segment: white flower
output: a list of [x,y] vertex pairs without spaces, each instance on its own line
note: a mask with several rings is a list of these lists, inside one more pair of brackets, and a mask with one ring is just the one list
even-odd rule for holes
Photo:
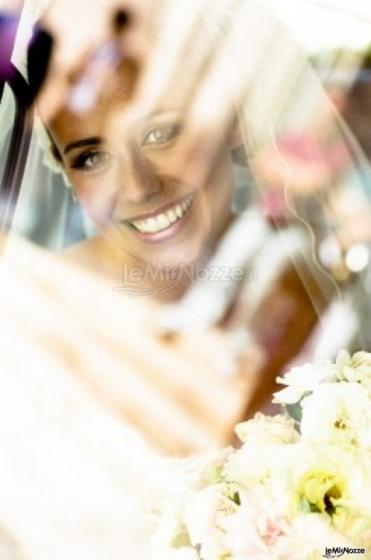
[[278,382],[287,386],[287,387],[274,394],[273,402],[284,405],[297,404],[306,393],[310,393],[321,383],[335,381],[336,377],[335,372],[328,365],[322,366],[317,366],[310,364],[306,364],[302,366],[293,368],[282,377],[277,378]]
[[224,537],[224,533],[219,524],[220,518],[230,515],[237,511],[238,505],[226,496],[227,490],[227,485],[223,484],[218,484],[207,487],[197,494],[186,506],[184,514],[184,520],[193,546],[200,546],[203,560],[221,560],[230,552],[225,548]]
[[220,521],[221,525],[226,532],[225,539],[227,547],[231,552],[233,558],[247,558],[250,560],[272,560],[272,550],[275,546],[278,539],[287,534],[289,527],[287,521],[275,511],[274,504],[270,501],[261,496],[254,495],[253,493],[246,493],[240,492],[241,506],[236,512]]
[[332,366],[333,372],[336,376],[338,380],[362,384],[366,389],[370,398],[371,398],[371,353],[361,351],[356,353],[352,356],[345,350],[341,350],[337,356],[336,363]]
[[244,489],[271,495],[277,486],[277,481],[285,470],[287,465],[291,460],[291,455],[294,451],[295,444],[288,445],[271,443],[247,443],[240,449],[230,456],[225,465],[224,470],[225,479],[230,482],[238,484]]
[[239,450],[228,449],[203,461],[186,462],[180,471],[182,484],[169,480],[169,488],[161,508],[162,523],[153,542],[151,560],[286,560],[320,560],[331,547],[371,548],[371,355],[361,351],[351,357],[347,351],[341,351],[335,363],[319,367],[308,364],[300,368],[294,368],[278,380],[287,387],[276,394],[275,402],[294,404],[300,402],[302,416],[299,435],[294,421],[284,414],[270,417],[259,413],[251,420],[237,425],[236,432],[243,444]]
[[329,519],[322,515],[313,513],[311,514],[302,514],[296,519],[288,533],[277,540],[275,548],[275,558],[279,558],[285,560],[298,560],[298,551],[300,551],[300,560],[320,560],[325,554],[326,547],[341,546],[339,547],[355,546],[354,542],[335,531]]
[[301,432],[303,438],[320,442],[371,448],[371,404],[366,391],[363,387],[357,384],[351,384],[344,382],[330,384],[323,384],[317,387],[311,395],[304,398],[301,403],[302,409]]
[[364,533],[371,528],[370,475],[370,458],[367,453],[356,453],[348,448],[334,445],[304,441],[295,445],[296,455],[287,469],[285,486],[281,491],[282,498],[286,500],[286,504],[282,501],[280,508],[292,523],[303,514],[317,513],[331,522],[332,527],[345,537],[361,544]]
[[240,440],[245,443],[293,443],[299,439],[299,435],[296,429],[294,420],[284,415],[266,416],[258,412],[253,419],[246,422],[241,423],[236,426],[235,431]]
[[267,497],[238,489],[239,504],[235,503],[231,498],[227,497],[229,485],[221,484],[212,486],[202,491],[188,506],[184,518],[193,546],[199,546],[201,557],[205,560],[218,560],[244,558],[248,558],[252,560],[272,560],[271,551],[277,540],[289,530],[288,524],[284,517],[277,512],[273,502]]

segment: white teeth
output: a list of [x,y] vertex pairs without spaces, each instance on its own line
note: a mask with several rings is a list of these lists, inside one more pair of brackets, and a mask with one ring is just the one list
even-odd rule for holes
[[166,214],[163,213],[158,216],[157,215],[157,220],[158,230],[162,230],[168,228],[171,222],[166,215]]
[[146,224],[147,228],[147,232],[152,233],[156,232],[158,229],[157,225],[157,221],[155,218],[151,218],[143,222]]
[[142,233],[157,233],[166,229],[171,225],[183,217],[190,207],[193,201],[193,197],[191,197],[184,202],[179,203],[171,209],[164,212],[155,217],[140,221],[136,221],[130,222],[136,229]]
[[140,227],[139,225],[136,226],[139,230],[140,231],[144,233],[149,233],[150,231],[150,224],[149,226],[148,222],[145,221],[140,223]]
[[136,226],[136,227],[139,231],[144,232],[145,228],[144,224],[142,222],[138,222]]
[[176,221],[177,221],[177,216],[174,210],[171,210],[166,213],[168,218],[172,224],[173,223]]

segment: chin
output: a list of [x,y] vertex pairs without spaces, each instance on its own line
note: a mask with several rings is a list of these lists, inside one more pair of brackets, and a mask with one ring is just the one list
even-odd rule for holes
[[187,242],[167,250],[162,250],[150,253],[144,258],[145,261],[158,268],[176,268],[183,267],[185,268],[193,265],[197,263],[202,259],[203,252],[203,245],[198,241],[192,242]]

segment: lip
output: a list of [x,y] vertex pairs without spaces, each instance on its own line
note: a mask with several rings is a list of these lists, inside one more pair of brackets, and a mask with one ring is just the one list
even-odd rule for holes
[[[179,232],[185,225],[188,220],[191,213],[195,198],[195,193],[190,193],[183,197],[160,207],[155,210],[148,213],[133,217],[133,218],[120,221],[120,224],[124,225],[129,228],[133,234],[142,240],[151,243],[159,243],[171,238],[178,234]],[[172,208],[178,204],[181,203],[191,197],[193,196],[192,202],[186,213],[177,221],[164,230],[156,233],[145,233],[135,229],[130,223],[133,221],[140,221],[154,217]]]

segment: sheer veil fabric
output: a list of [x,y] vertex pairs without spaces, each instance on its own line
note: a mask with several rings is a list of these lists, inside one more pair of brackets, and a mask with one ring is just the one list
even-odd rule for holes
[[[38,249],[16,243],[1,262],[0,319],[0,354],[2,359],[0,381],[0,449],[4,450],[0,463],[0,525],[4,530],[4,539],[0,529],[0,557],[2,542],[10,560],[120,560],[124,559],[146,560],[149,555],[149,536],[156,522],[156,513],[167,490],[182,491],[182,483],[187,481],[187,463],[161,458],[151,451],[136,432],[102,410],[69,372],[67,368],[55,363],[50,339],[44,338],[49,330],[56,336],[85,326],[72,306],[65,316],[57,314],[55,302],[64,291],[59,266],[52,256],[38,254]],[[296,129],[312,119],[320,99],[326,105],[324,91],[297,45],[262,9],[258,9],[246,32],[250,53],[255,47],[259,52],[255,62],[260,64],[267,54],[247,31],[261,26],[269,48],[269,64],[251,67],[255,88],[242,110],[242,132],[251,158],[264,145],[277,149],[275,133],[295,124]],[[94,227],[79,206],[75,204],[62,175],[48,157],[47,139],[41,123],[36,120],[19,201],[14,218],[13,231],[45,247],[57,250],[95,233]],[[32,27],[48,4],[47,0],[25,0],[13,61],[25,74],[25,49]],[[0,161],[6,152],[14,104],[10,91],[6,89],[0,108]],[[90,306],[104,300],[106,287],[99,287],[90,278],[66,271],[65,286],[82,286],[91,295]],[[339,124],[337,132],[353,161],[354,168],[369,165],[354,147],[354,141],[344,125]],[[243,214],[246,203],[243,191],[250,178],[236,166],[237,185],[234,211]],[[44,263],[35,273],[48,289],[43,294],[27,281],[26,269],[32,270],[35,262]],[[47,299],[44,328],[30,336],[30,319],[38,315]],[[127,306],[119,320],[136,322],[134,306],[130,314]],[[360,189],[364,188],[359,173],[354,173]],[[53,282],[58,283],[58,290],[53,291]],[[311,251],[302,257],[312,259]],[[258,180],[255,186],[258,193],[260,188]],[[305,95],[310,90],[311,100]]]
[[[161,489],[171,470],[169,464],[158,459],[137,433],[102,411],[51,354],[49,365],[43,341],[40,347],[28,330],[30,316],[16,302],[22,292],[28,301],[38,302],[45,314],[45,303],[32,294],[27,274],[18,268],[22,259],[22,247],[10,237],[1,260],[1,311],[0,444],[3,458],[0,469],[0,556],[2,560],[80,560],[133,558],[140,560],[148,558],[148,538],[153,525],[153,510],[161,496]],[[45,134],[36,119],[12,231],[42,246],[57,250],[88,235],[95,230],[80,208],[75,205],[63,177],[46,154]],[[12,61],[25,76],[26,47],[33,26],[49,2],[42,0],[25,0]],[[10,89],[6,87],[0,107],[0,166],[5,162],[14,115],[14,100]],[[57,310],[52,323],[63,331],[64,327],[57,319]],[[71,233],[71,214],[75,214],[74,229]],[[33,248],[26,246],[27,261]],[[34,262],[44,258],[41,252]],[[51,272],[54,268],[52,260],[48,268]],[[46,282],[48,273],[42,273]],[[23,332],[19,325],[27,326]],[[6,302],[12,303],[6,310]]]
[[[36,116],[34,122],[31,144],[12,226],[13,232],[23,236],[40,245],[55,250],[59,250],[70,244],[95,233],[95,228],[81,207],[74,203],[62,171],[53,160],[49,147],[46,132],[40,119]],[[32,35],[34,27],[48,5],[50,0],[25,0],[21,15],[12,57],[12,62],[27,80],[27,70],[26,63],[28,43]],[[0,107],[0,172],[4,167],[15,111],[15,105],[13,95],[9,87],[5,86],[4,94]]]

